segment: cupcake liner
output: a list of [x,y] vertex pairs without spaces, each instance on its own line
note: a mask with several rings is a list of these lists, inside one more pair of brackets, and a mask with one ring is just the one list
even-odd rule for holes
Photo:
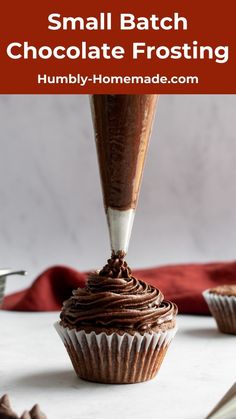
[[177,330],[177,327],[164,331],[140,334],[136,332],[132,335],[125,332],[122,336],[115,332],[109,335],[104,332],[97,334],[94,332],[87,333],[83,330],[79,331],[63,327],[57,321],[55,327],[67,350],[76,373],[81,378],[91,381],[106,383],[135,383],[145,381],[153,378],[159,369],[169,345]]
[[0,277],[0,307],[1,307],[3,300],[5,291],[6,277]]
[[223,333],[232,334],[236,334],[236,296],[224,296],[217,294],[208,292],[210,290],[203,291],[203,296],[207,303],[210,311],[212,315],[215,319],[219,330]]

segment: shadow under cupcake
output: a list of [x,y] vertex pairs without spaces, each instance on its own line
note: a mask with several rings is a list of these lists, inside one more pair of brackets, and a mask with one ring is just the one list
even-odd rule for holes
[[64,303],[59,322],[54,325],[65,346],[78,376],[86,380],[105,383],[136,383],[149,380],[155,377],[162,363],[170,343],[176,332],[176,325],[177,305],[165,300],[160,290],[133,277],[127,264],[123,259],[113,255],[106,266],[99,272],[90,274],[85,288],[79,288],[73,292],[72,297]]
[[206,290],[202,293],[208,305],[209,309],[217,324],[219,331],[223,333],[230,334],[236,334],[236,285],[224,285],[214,288]]

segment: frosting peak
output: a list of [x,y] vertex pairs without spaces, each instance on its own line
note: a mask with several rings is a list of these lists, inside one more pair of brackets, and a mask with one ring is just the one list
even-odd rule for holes
[[102,269],[99,273],[99,276],[103,277],[120,278],[130,278],[131,276],[131,270],[124,259],[125,255],[125,253],[121,251],[117,252],[119,253],[112,252],[111,258],[109,259],[108,259],[107,263]]

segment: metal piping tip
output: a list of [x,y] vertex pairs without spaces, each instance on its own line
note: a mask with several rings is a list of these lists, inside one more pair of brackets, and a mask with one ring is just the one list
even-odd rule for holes
[[235,418],[236,406],[236,382],[228,391],[219,402],[216,406],[206,418],[207,419],[231,419]]
[[107,215],[107,219],[109,231],[111,247],[112,251],[116,254],[119,252],[123,252],[126,254],[128,250],[131,233],[135,214],[135,209],[123,210],[116,210],[108,207],[106,215]]

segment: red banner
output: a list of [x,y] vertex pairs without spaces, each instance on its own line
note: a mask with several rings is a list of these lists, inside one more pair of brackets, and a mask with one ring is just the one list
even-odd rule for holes
[[235,73],[236,68],[235,1],[227,0],[222,4],[211,1],[201,1],[195,2],[187,0],[177,1],[166,0],[161,2],[148,0],[144,2],[131,1],[127,2],[102,0],[98,2],[58,1],[49,1],[31,2],[23,1],[3,2],[0,7],[0,60],[1,64],[0,93],[6,94],[19,93],[68,93],[72,94],[85,93],[236,93]]

